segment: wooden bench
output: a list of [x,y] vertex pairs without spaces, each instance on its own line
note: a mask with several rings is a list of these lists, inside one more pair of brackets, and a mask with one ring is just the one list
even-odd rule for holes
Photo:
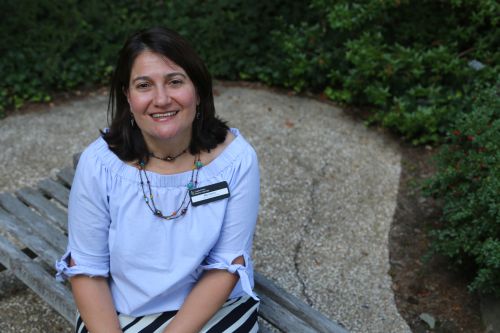
[[[65,168],[58,173],[56,179],[45,179],[39,182],[36,188],[23,188],[13,193],[0,193],[0,263],[15,274],[23,282],[66,319],[74,325],[76,309],[68,283],[64,284],[55,281],[54,263],[65,251],[67,240],[67,207],[70,188],[74,175],[74,168]],[[260,312],[260,319],[268,323],[274,328],[284,332],[320,332],[347,333],[346,329],[326,317],[302,301],[280,288],[273,282],[255,271],[255,288],[261,299]],[[261,325],[261,333],[270,331],[265,325]],[[74,159],[75,166],[78,159],[77,154]]]

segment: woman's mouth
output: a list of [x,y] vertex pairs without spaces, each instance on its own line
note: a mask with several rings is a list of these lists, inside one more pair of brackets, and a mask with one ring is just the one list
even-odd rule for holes
[[179,111],[169,111],[171,112],[159,113],[155,113],[151,115],[152,118],[157,119],[164,119],[166,118],[175,116]]

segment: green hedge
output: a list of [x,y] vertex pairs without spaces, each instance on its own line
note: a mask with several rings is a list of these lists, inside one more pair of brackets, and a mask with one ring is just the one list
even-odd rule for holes
[[[499,18],[499,4],[494,0],[461,1],[457,0],[390,1],[386,0],[349,1],[345,0],[312,0],[308,2],[228,0],[208,1],[181,0],[164,1],[78,1],[74,0],[54,1],[4,0],[0,6],[0,71],[5,79],[0,82],[0,109],[17,108],[27,101],[47,101],[53,92],[107,82],[119,47],[130,32],[146,26],[166,25],[179,31],[190,39],[217,78],[253,80],[301,91],[324,93],[334,101],[369,107],[372,113],[371,121],[380,123],[417,144],[439,141],[453,118],[463,110],[463,99],[471,85],[477,81],[490,82],[498,75],[500,29],[496,29]],[[477,72],[467,64],[474,59],[486,66]]]
[[243,69],[251,67],[257,70],[255,66],[264,51],[273,48],[272,41],[266,37],[275,27],[275,17],[281,13],[291,20],[296,16],[297,21],[302,10],[281,0],[268,3],[236,0],[209,2],[192,1],[158,1],[148,0],[100,1],[92,0],[81,2],[74,0],[53,1],[5,0],[0,3],[0,72],[4,78],[0,83],[0,114],[7,108],[18,108],[27,102],[49,101],[54,92],[103,84],[108,82],[119,49],[130,33],[151,26],[167,26],[177,30],[189,39],[205,60],[215,77],[235,80],[243,78]]
[[[334,100],[351,104],[372,106],[373,119],[415,143],[436,142],[445,131],[450,121],[460,109],[468,87],[475,81],[491,81],[498,73],[499,52],[495,45],[500,37],[497,29],[499,5],[494,1],[438,1],[432,0],[410,1],[383,1],[377,0],[351,1],[313,0],[308,11],[314,13],[313,18],[299,25],[288,25],[286,30],[274,32],[276,44],[281,45],[278,66],[272,66],[280,72],[276,80],[268,79],[274,84],[282,83],[297,90],[312,89],[325,92],[327,96]],[[475,71],[467,63],[474,58],[487,65],[480,71]]]
[[[336,102],[365,107],[371,114],[369,121],[381,124],[415,144],[441,142],[447,133],[457,128],[462,134],[478,124],[473,123],[494,115],[494,103],[470,102],[477,86],[494,87],[499,74],[500,4],[495,0],[321,0],[299,1],[272,0],[266,1],[234,0],[197,1],[193,0],[125,0],[121,1],[97,0],[80,1],[72,0],[2,0],[0,5],[0,116],[5,110],[18,108],[27,102],[49,101],[54,92],[107,84],[119,48],[130,33],[141,28],[160,25],[171,27],[187,37],[203,58],[214,76],[221,79],[259,81],[271,85],[323,94]],[[441,170],[433,184],[431,194],[444,199],[444,227],[436,232],[436,251],[447,254],[458,262],[471,259],[477,264],[478,276],[472,286],[478,290],[489,291],[498,284],[498,231],[485,238],[498,224],[498,202],[488,198],[498,189],[498,178],[481,174],[468,159],[462,161],[465,168],[452,177],[448,173],[456,166],[458,155],[465,154],[471,158],[479,154],[483,164],[498,160],[498,154],[491,148],[499,139],[486,130],[472,135],[477,139],[470,142],[462,136],[449,136],[451,151],[442,156]],[[449,180],[455,176],[465,181],[456,184]],[[460,191],[449,191],[448,186],[459,186]],[[480,213],[480,222],[472,216],[478,209]]]
[[[48,101],[54,92],[68,90],[83,86],[87,87],[107,82],[112,71],[117,52],[120,45],[131,31],[143,26],[149,16],[136,1],[122,1],[113,3],[93,0],[82,2],[74,0],[57,1],[3,0],[0,6],[0,72],[3,78],[0,82],[0,111],[6,108],[19,108],[26,102]],[[151,3],[147,7],[153,10]],[[162,6],[158,6],[158,10],[162,10]]]
[[475,96],[471,110],[457,118],[437,158],[438,171],[428,183],[426,189],[426,193],[442,200],[443,204],[443,212],[441,225],[430,233],[434,239],[432,246],[433,251],[451,258],[458,267],[472,267],[475,272],[470,288],[487,293],[495,293],[500,297],[500,89],[500,82],[498,86],[481,91]]

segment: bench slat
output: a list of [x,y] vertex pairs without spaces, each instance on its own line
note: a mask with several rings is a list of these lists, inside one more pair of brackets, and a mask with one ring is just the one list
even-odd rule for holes
[[73,168],[76,169],[77,167],[77,165],[82,153],[80,152],[81,153],[77,153],[73,155]]
[[16,190],[16,195],[24,202],[30,206],[36,209],[41,215],[46,217],[54,222],[66,232],[67,232],[67,216],[65,212],[47,199],[41,193],[30,188],[23,188],[17,191]]
[[294,315],[286,309],[278,304],[267,295],[263,293],[258,293],[261,301],[259,308],[261,317],[284,332],[318,333],[315,329],[311,328],[309,325],[299,318]]
[[30,230],[29,230],[21,223],[2,209],[0,209],[0,227],[20,241],[41,258],[46,263],[51,266],[53,266],[59,255],[60,255],[54,247],[46,241],[36,235]]
[[255,272],[254,276],[256,288],[259,295],[264,294],[271,298],[292,313],[303,320],[309,325],[319,332],[336,333],[347,333],[348,331],[338,324],[332,321],[318,311],[314,309],[304,302],[296,297],[288,293],[279,287],[273,282],[257,272]]
[[73,168],[71,167],[68,167],[61,169],[57,174],[56,176],[63,184],[69,188],[72,184],[75,172]]
[[8,212],[16,217],[16,218],[35,231],[48,242],[54,245],[57,251],[64,252],[66,245],[67,239],[61,230],[46,221],[46,219],[37,214],[18,199],[9,193],[0,193],[0,207],[2,207]]
[[[259,331],[257,332],[262,333],[274,333],[273,330],[270,329],[262,324],[263,321],[264,323],[264,319],[261,316],[260,312],[259,313]],[[272,326],[271,324],[266,322],[267,324]],[[277,329],[273,327],[275,330]],[[261,311],[262,310],[258,310],[260,311]]]
[[38,264],[34,262],[27,256],[16,248],[13,244],[4,237],[0,235],[0,262],[11,271],[24,283],[28,286],[47,303],[58,312],[67,320],[74,325],[76,314],[76,308],[70,291],[62,284],[55,282],[54,277],[49,274]]
[[56,200],[64,206],[67,207],[69,198],[69,190],[61,184],[54,181],[54,180],[46,178],[40,181],[37,185],[40,190],[47,195]]

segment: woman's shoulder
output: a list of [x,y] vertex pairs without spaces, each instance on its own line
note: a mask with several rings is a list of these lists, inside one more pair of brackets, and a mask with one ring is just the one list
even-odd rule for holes
[[208,151],[204,151],[201,156],[201,158],[204,162],[204,164],[208,164],[215,160],[218,156],[220,156],[227,147],[233,142],[236,137],[231,130],[228,130],[227,134],[224,141],[216,146],[216,147]]
[[230,132],[232,137],[227,145],[228,149],[230,147],[234,148],[232,153],[239,156],[240,158],[245,156],[253,158],[257,158],[256,152],[254,148],[251,144],[243,135],[239,130],[235,128],[231,128]]
[[210,160],[205,160],[204,164],[206,164],[205,173],[209,176],[215,176],[220,175],[221,172],[238,169],[245,165],[249,166],[252,165],[257,165],[257,156],[253,147],[243,136],[237,128],[231,128],[223,144],[219,145],[215,153]]
[[88,170],[92,170],[96,171],[99,169],[103,169],[108,175],[119,175],[127,173],[128,168],[133,169],[117,157],[118,156],[111,151],[107,143],[101,135],[84,149],[79,159],[78,166],[81,165]]
[[240,131],[236,128],[231,128],[228,133],[224,142],[220,144],[214,149],[210,153],[210,161],[217,160],[220,156],[223,160],[228,158],[233,160],[241,158],[248,154],[253,155],[255,154],[255,151],[251,144],[246,140]]
[[87,162],[94,163],[98,161],[102,163],[104,159],[109,159],[108,153],[114,154],[109,150],[108,145],[102,137],[103,136],[99,136],[84,149],[81,154],[79,159],[79,163],[84,161]]

